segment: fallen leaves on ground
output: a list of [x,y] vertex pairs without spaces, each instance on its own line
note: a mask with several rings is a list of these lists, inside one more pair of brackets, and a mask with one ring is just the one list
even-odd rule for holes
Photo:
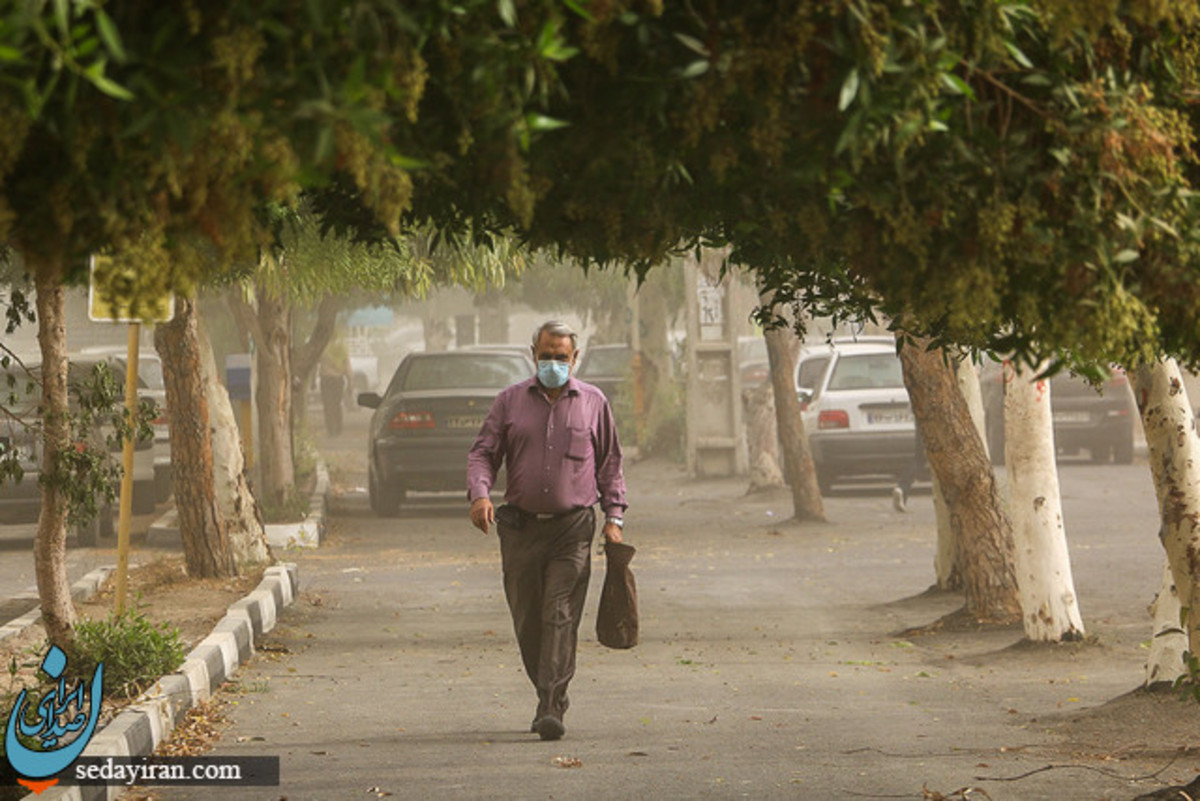
[[556,766],[562,768],[579,768],[583,765],[582,760],[576,757],[566,756],[557,756],[551,762]]
[[186,712],[183,720],[176,727],[170,737],[162,742],[155,751],[157,756],[199,756],[209,751],[220,737],[221,730],[228,721],[224,713],[224,705],[219,699],[213,698],[195,705]]

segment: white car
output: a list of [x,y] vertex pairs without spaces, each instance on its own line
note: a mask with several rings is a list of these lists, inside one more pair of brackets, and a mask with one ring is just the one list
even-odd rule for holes
[[[151,422],[154,434],[153,443],[139,443],[135,451],[133,512],[138,515],[154,512],[157,503],[164,502],[170,495],[172,477],[171,473],[169,432],[166,416],[166,395],[161,362],[156,352],[139,352],[138,389],[139,399],[154,401],[159,411],[159,416]],[[126,352],[124,348],[96,346],[84,350],[71,360],[90,365],[104,360],[112,371],[122,398],[124,397]]]
[[915,425],[894,340],[888,337],[862,337],[855,340],[836,340],[830,345],[806,346],[797,367],[797,380],[803,408],[802,417],[822,491],[826,492],[841,479],[852,477],[894,480],[914,467],[918,448]]

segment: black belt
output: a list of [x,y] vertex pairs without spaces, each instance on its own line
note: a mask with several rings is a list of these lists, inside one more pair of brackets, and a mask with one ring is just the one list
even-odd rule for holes
[[[576,513],[589,507],[576,507],[564,512],[554,513],[539,513],[529,512],[511,504],[505,504],[497,509],[497,519],[518,528],[522,525],[529,522],[546,522],[562,518]],[[504,520],[506,516],[510,520]]]

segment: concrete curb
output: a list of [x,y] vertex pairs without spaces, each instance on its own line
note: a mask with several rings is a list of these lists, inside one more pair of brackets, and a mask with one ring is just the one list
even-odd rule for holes
[[[96,568],[85,575],[71,585],[71,596],[76,601],[84,601],[89,599],[97,593],[112,572],[117,568],[113,564]],[[40,608],[36,606],[32,610],[9,622],[0,627],[0,640],[23,632],[39,620],[40,616]],[[32,589],[18,594],[14,598],[30,598],[36,601],[38,597],[36,587]]]
[[[178,671],[163,677],[93,736],[82,755],[90,757],[147,757],[173,730],[192,706],[207,699],[254,654],[255,639],[274,629],[278,611],[296,601],[299,588],[298,568],[293,562],[268,567],[260,584],[243,599],[234,603],[208,636],[191,651]],[[53,787],[40,795],[28,794],[21,801],[106,801],[119,798],[126,788],[95,786]]]
[[289,548],[298,547],[312,548],[319,547],[321,538],[324,534],[330,487],[330,481],[327,468],[323,461],[318,461],[315,471],[316,475],[316,483],[310,498],[308,514],[304,520],[297,523],[265,525],[267,542],[273,547]]

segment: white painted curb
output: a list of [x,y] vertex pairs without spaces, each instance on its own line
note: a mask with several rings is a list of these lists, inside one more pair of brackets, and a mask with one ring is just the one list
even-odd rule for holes
[[[232,605],[210,634],[191,651],[178,671],[163,677],[120,713],[93,737],[82,755],[91,757],[148,756],[167,737],[191,706],[206,700],[252,656],[255,649],[254,640],[273,629],[277,621],[277,611],[294,602],[298,595],[299,581],[297,564],[285,563],[267,568],[261,581],[252,592]],[[54,787],[40,795],[28,794],[21,801],[107,801],[118,798],[125,788],[96,786]]]

